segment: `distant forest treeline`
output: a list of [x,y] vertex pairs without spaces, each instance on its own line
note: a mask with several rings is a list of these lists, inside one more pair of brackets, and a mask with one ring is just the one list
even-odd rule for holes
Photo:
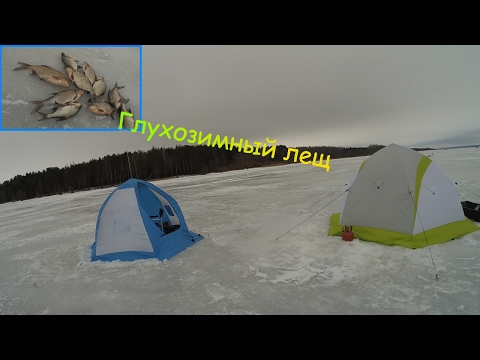
[[[77,164],[72,164],[63,168],[51,167],[39,172],[34,172],[16,176],[0,185],[0,203],[24,200],[33,198],[105,187],[118,186],[132,177],[150,181],[170,177],[205,174],[213,172],[219,172],[271,165],[294,163],[293,155],[287,160],[282,160],[287,154],[287,147],[283,145],[278,145],[273,160],[270,153],[266,157],[221,148],[202,145],[178,145],[174,148],[153,148],[148,151],[125,152],[121,154],[110,155]],[[324,164],[327,154],[331,159],[371,155],[385,146],[381,145],[371,145],[364,148],[360,147],[350,148],[326,146],[314,147],[298,147],[299,156],[304,150],[312,153],[324,154]]]

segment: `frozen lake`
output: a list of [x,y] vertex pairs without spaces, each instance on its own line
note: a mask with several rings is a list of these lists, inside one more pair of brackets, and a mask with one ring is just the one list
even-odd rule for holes
[[[190,230],[205,235],[204,239],[167,261],[149,260],[110,263],[90,262],[90,246],[94,240],[96,218],[100,207],[113,188],[60,195],[0,205],[0,314],[338,314],[480,314],[480,230],[446,243],[416,250],[381,245],[355,239],[351,242],[328,236],[329,216],[339,210],[346,185],[365,157],[332,160],[330,172],[308,165],[294,164],[170,179],[152,182],[173,196],[180,205]],[[457,191],[463,199],[480,202],[480,168],[480,148],[424,151],[458,186]]]

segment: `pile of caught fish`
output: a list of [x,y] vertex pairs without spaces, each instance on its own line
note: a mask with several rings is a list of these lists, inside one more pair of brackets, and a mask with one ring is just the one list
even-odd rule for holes
[[[89,93],[90,97],[87,108],[92,113],[98,115],[110,115],[113,120],[113,113],[116,112],[120,116],[121,111],[131,113],[131,110],[125,107],[129,100],[124,98],[118,91],[125,86],[118,86],[116,82],[113,89],[109,89],[107,93],[107,101],[98,99],[105,94],[107,86],[103,77],[97,77],[94,69],[85,60],[81,67],[78,61],[62,52],[61,54],[67,75],[66,76],[61,72],[46,65],[30,65],[22,62],[18,62],[21,66],[13,70],[20,70],[29,69],[33,72],[29,75],[37,75],[42,80],[52,84],[64,87],[68,89],[55,93],[50,98],[39,101],[29,101],[36,105],[31,114],[38,112],[43,117],[38,121],[55,118],[59,121],[65,120],[74,116],[79,112],[83,105],[77,102],[84,93]],[[124,116],[123,121],[123,127],[128,128],[133,128],[134,122],[133,116],[131,117]],[[53,109],[51,115],[38,111],[47,106],[52,107]],[[69,79],[74,85],[74,87],[70,86]]]

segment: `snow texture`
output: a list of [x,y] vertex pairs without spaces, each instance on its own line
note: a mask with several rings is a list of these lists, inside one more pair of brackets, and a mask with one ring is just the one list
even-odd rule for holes
[[[101,205],[114,188],[99,189],[4,204],[0,204],[0,314],[207,314],[211,315],[334,314],[480,314],[480,230],[443,244],[414,250],[396,246],[386,246],[354,239],[351,243],[327,235],[330,215],[339,211],[345,186],[366,157],[331,160],[331,172],[309,165],[293,164],[151,181],[178,200],[190,230],[206,236],[203,240],[166,261],[146,260],[107,263],[90,261],[90,247],[94,240],[96,220]],[[462,199],[479,202],[480,148],[424,151],[458,185],[457,190]]]

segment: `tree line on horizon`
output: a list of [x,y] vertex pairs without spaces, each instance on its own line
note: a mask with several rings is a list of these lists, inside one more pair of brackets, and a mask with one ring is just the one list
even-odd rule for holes
[[[150,181],[166,178],[190,175],[203,175],[209,173],[245,169],[270,165],[278,165],[295,163],[293,154],[285,161],[289,149],[283,145],[277,145],[274,158],[270,154],[263,156],[250,153],[239,152],[237,147],[231,150],[204,145],[176,145],[175,147],[163,148],[154,147],[147,151],[125,152],[121,154],[108,155],[77,164],[73,163],[62,168],[50,167],[42,171],[28,173],[24,175],[18,175],[11,179],[0,184],[0,203],[18,201],[47,196],[101,188],[118,186],[132,177],[143,180]],[[366,147],[335,147],[331,146],[303,147],[298,148],[298,156],[304,151],[308,151],[312,154],[324,154],[324,162],[328,154],[331,159],[371,155],[385,146],[383,145],[370,145]]]

